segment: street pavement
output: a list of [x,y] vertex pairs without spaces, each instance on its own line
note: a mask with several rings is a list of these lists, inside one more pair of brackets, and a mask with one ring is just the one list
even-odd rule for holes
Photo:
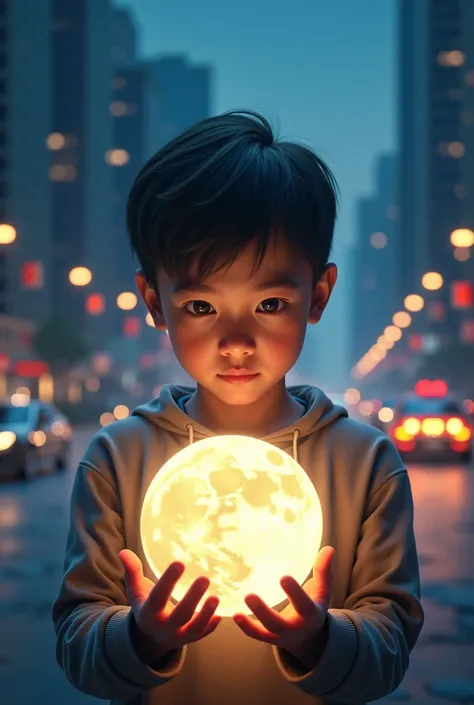
[[[102,701],[83,695],[72,688],[57,665],[55,657],[55,639],[50,616],[51,605],[60,581],[69,510],[69,499],[74,473],[72,469],[67,472],[40,478],[30,483],[0,481],[0,701],[1,705],[29,705],[43,703],[50,705],[91,705]],[[395,693],[379,702],[387,705],[395,700],[421,705],[436,705],[455,702],[474,703],[474,468],[417,466],[409,468],[415,501],[417,536],[426,620],[422,635],[413,653],[407,677]],[[94,429],[76,430],[71,468],[76,466]]]

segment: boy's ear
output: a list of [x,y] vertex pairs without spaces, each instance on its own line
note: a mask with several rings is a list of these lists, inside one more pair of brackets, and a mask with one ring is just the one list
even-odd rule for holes
[[315,324],[319,322],[328,303],[336,282],[338,273],[336,265],[332,263],[329,263],[314,287],[308,319],[308,323]]
[[153,319],[155,327],[159,330],[166,330],[167,326],[164,318],[160,299],[157,290],[149,282],[140,268],[136,273],[135,277],[138,290],[149,312]]

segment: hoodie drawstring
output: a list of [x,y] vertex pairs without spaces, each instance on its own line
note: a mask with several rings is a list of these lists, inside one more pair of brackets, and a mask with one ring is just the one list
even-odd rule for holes
[[[298,462],[298,441],[300,434],[300,429],[295,427],[293,434],[293,457],[296,462]],[[194,430],[192,424],[186,424],[186,428],[188,431],[188,445],[192,445],[194,441]]]
[[187,423],[186,428],[188,431],[188,445],[192,445],[194,441],[194,430],[192,425]]
[[298,441],[300,434],[300,430],[299,428],[295,428],[293,434],[293,458],[297,463],[298,461]]

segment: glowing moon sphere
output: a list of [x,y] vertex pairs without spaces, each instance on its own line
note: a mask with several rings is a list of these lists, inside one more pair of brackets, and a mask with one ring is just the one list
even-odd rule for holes
[[301,466],[286,453],[269,443],[249,437],[228,435],[204,439],[186,447],[166,462],[153,479],[144,498],[140,526],[143,549],[151,570],[158,579],[172,561],[179,560],[187,566],[171,597],[177,601],[181,600],[195,579],[205,574],[211,583],[198,609],[209,595],[218,595],[220,602],[217,613],[228,617],[238,612],[251,613],[243,598],[249,593],[257,593],[273,607],[288,598],[278,582],[285,575],[291,575],[301,584],[309,577],[320,546],[323,526],[321,505],[313,484]]

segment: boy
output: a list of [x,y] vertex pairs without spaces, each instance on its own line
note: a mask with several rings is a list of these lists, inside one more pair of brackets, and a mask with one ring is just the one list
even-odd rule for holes
[[[400,684],[423,623],[409,475],[385,434],[352,420],[315,387],[285,387],[285,376],[300,355],[307,324],[319,322],[336,282],[336,267],[328,262],[336,213],[335,183],[328,167],[309,149],[294,143],[276,141],[266,120],[255,113],[232,112],[200,122],[160,150],[141,170],[130,193],[126,218],[132,246],[141,266],[136,283],[158,329],[167,329],[178,361],[196,382],[196,388],[165,386],[157,399],[136,409],[130,418],[110,425],[96,435],[79,466],[74,485],[63,582],[53,609],[59,663],[72,683],[83,692],[124,705],[299,705],[328,701],[359,704],[386,696]],[[152,479],[167,459],[193,440],[226,433],[252,435],[278,445],[300,462],[316,487],[324,512],[323,548],[317,558],[311,578],[301,588],[291,576],[282,576],[281,584],[289,598],[284,609],[273,609],[254,594],[245,599],[255,618],[240,615],[219,620],[217,597],[209,594],[200,613],[195,610],[210,584],[206,576],[197,579],[176,607],[169,598],[185,567],[175,561],[155,585],[144,557],[139,534],[139,518],[143,497]]]

